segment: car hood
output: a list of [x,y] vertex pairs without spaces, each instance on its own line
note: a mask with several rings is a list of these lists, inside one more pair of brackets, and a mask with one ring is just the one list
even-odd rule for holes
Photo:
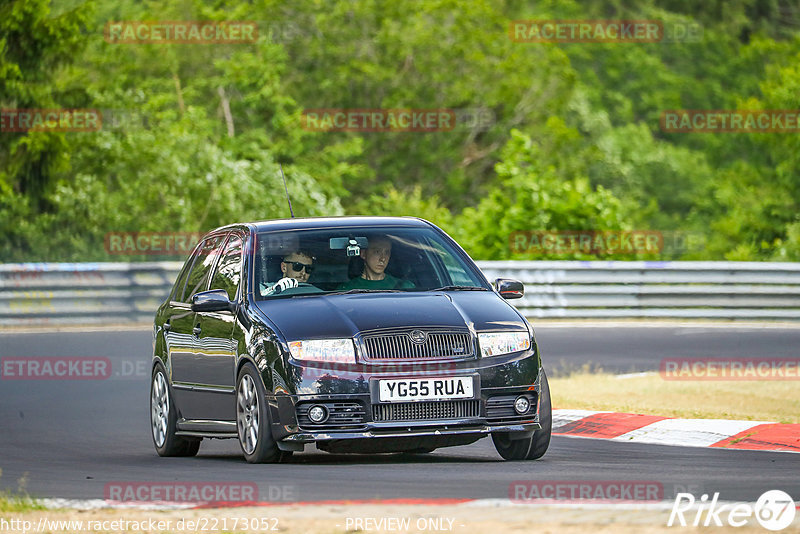
[[256,306],[281,332],[287,341],[308,339],[352,337],[362,331],[385,328],[422,327],[441,327],[468,328],[475,331],[527,330],[527,326],[516,310],[494,292],[486,291],[452,291],[448,292],[378,293],[301,296],[289,298],[258,301]]

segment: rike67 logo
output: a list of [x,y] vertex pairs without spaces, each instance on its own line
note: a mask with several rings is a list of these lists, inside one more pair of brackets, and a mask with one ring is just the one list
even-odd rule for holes
[[698,501],[691,493],[679,493],[676,497],[667,525],[670,527],[675,525],[688,526],[687,515],[692,526],[724,526],[724,522],[733,527],[741,527],[751,522],[753,518],[764,528],[773,531],[779,531],[789,526],[794,520],[796,513],[796,505],[790,495],[780,490],[771,490],[762,494],[754,505],[750,503],[730,503],[720,504],[718,491],[709,501],[709,496],[705,493]]

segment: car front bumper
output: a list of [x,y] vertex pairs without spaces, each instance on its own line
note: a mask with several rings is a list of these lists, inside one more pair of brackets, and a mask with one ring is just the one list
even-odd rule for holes
[[447,436],[471,434],[489,434],[495,432],[531,432],[541,428],[539,422],[508,425],[493,425],[467,420],[444,420],[433,423],[429,426],[418,426],[420,422],[414,422],[410,425],[386,427],[378,426],[363,431],[310,431],[302,430],[284,437],[282,441],[289,442],[305,443],[328,440],[384,438],[427,437]]
[[[529,433],[541,428],[539,421],[539,394],[537,381],[536,388],[487,388],[479,390],[474,399],[468,399],[463,402],[474,403],[476,413],[463,417],[439,417],[377,421],[373,416],[376,412],[373,408],[385,407],[393,403],[373,403],[370,395],[277,395],[270,398],[272,428],[273,438],[278,442],[299,444],[335,440],[359,440],[413,437],[443,439],[448,436],[473,435],[477,438],[496,432]],[[316,404],[351,408],[356,415],[346,422],[336,421],[315,425],[303,416],[305,409]],[[531,404],[529,411],[521,415],[512,412],[513,400],[522,395],[527,397]],[[423,403],[437,412],[436,401],[400,404],[420,404],[421,413],[425,413]]]
[[[522,437],[541,428],[539,423],[540,361],[535,347],[529,351],[497,358],[459,362],[442,366],[425,362],[411,366],[412,374],[399,367],[396,372],[387,372],[386,367],[340,372],[313,373],[314,369],[295,367],[294,395],[286,390],[268,396],[273,439],[287,446],[316,442],[387,440],[419,439],[431,443],[461,440],[456,436],[472,436],[477,439],[495,432],[508,432]],[[469,398],[445,400],[420,400],[408,402],[387,402],[380,399],[378,384],[383,379],[439,377],[472,377],[474,393]],[[316,404],[324,405],[330,414],[338,413],[323,424],[313,424],[307,416],[309,408]],[[530,409],[522,415],[514,411],[514,400],[523,395],[530,401]]]

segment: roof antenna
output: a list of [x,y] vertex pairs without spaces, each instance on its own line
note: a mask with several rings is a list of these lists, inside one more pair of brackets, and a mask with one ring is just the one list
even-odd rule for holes
[[282,164],[279,163],[279,166],[284,185],[288,203],[289,205],[290,212],[291,218],[294,218],[291,201],[289,196],[288,189],[286,182],[285,176],[282,168]]

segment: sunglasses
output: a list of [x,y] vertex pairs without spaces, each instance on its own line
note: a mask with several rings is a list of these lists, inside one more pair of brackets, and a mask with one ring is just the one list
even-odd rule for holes
[[299,272],[304,269],[309,275],[314,271],[314,266],[310,264],[304,264],[300,262],[289,262],[285,260],[281,262],[291,266],[294,271]]

